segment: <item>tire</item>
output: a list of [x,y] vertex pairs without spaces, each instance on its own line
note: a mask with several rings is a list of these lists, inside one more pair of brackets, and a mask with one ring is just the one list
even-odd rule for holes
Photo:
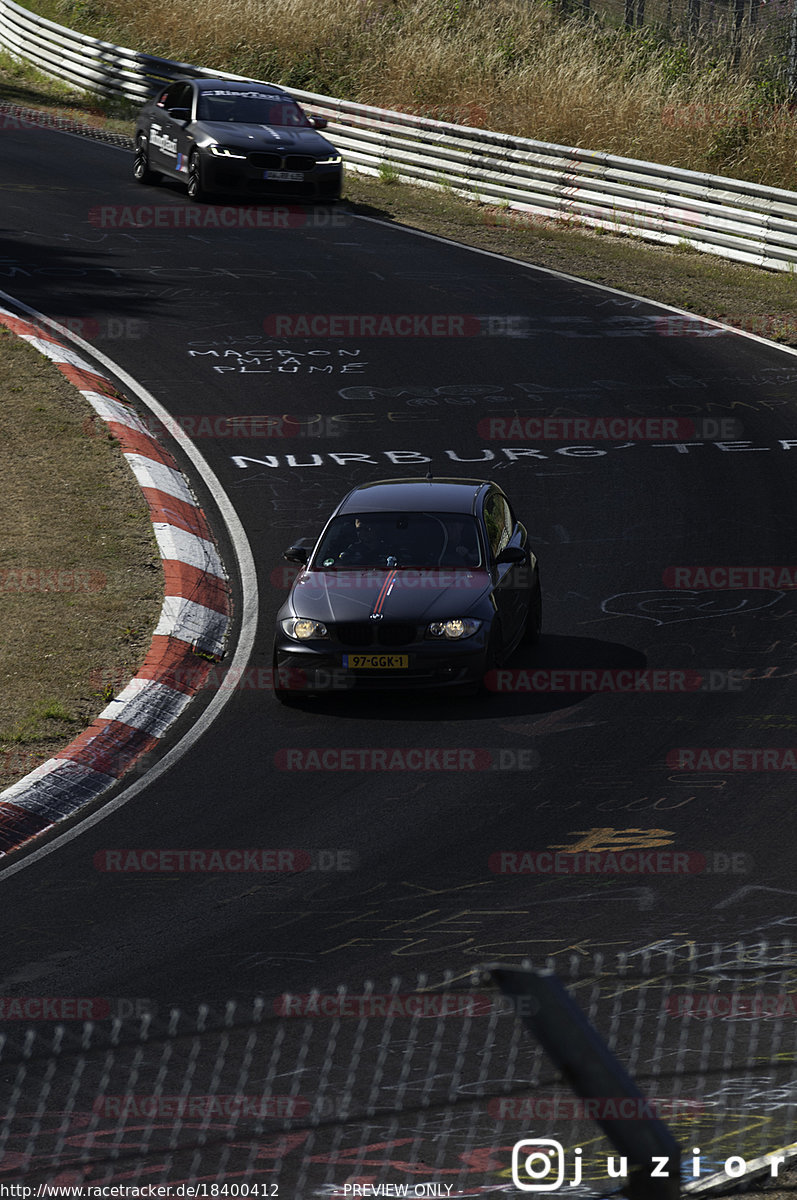
[[159,183],[161,178],[160,173],[152,170],[149,165],[148,143],[146,137],[140,133],[136,140],[134,154],[133,175],[135,180],[142,185],[151,185]]
[[542,600],[539,579],[531,597],[523,635],[523,642],[528,645],[536,645],[539,641],[542,628]]
[[195,202],[202,202],[208,199],[208,193],[203,185],[201,156],[195,149],[190,155],[188,167],[187,189],[189,198]]

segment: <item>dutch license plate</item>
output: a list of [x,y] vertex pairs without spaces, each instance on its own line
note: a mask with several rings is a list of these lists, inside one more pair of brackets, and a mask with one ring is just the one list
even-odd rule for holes
[[304,174],[301,172],[293,172],[278,170],[268,170],[264,172],[264,178],[268,180],[298,182],[304,181]]
[[409,656],[400,654],[351,654],[343,656],[343,666],[349,669],[382,669],[386,670],[401,669],[407,669],[409,665]]

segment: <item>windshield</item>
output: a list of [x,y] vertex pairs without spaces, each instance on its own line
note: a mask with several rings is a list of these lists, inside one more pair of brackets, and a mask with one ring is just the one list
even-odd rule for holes
[[480,566],[482,560],[477,523],[471,515],[452,513],[381,513],[352,514],[335,518],[327,530],[310,566],[311,570],[331,570],[343,568],[425,568],[429,567],[472,568]]
[[262,93],[231,92],[224,94],[201,92],[198,102],[197,119],[202,121],[258,124],[281,127],[310,127],[310,122],[298,105],[288,98],[280,98]]

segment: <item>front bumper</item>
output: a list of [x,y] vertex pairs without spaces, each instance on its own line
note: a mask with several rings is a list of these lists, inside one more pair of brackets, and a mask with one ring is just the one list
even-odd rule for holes
[[338,644],[297,645],[295,641],[282,637],[276,641],[274,655],[275,681],[282,690],[298,693],[365,691],[402,691],[442,689],[481,683],[488,668],[487,646],[483,635],[479,634],[459,646],[449,642],[444,647],[433,641],[372,651],[384,655],[407,655],[408,666],[383,670],[377,667],[354,669],[344,665],[345,657],[362,651]]
[[267,179],[265,170],[251,166],[248,162],[235,159],[222,159],[205,152],[203,156],[203,184],[208,191],[232,193],[254,197],[266,197],[318,201],[339,199],[342,191],[342,166],[336,164],[318,165],[311,170],[300,172],[304,177],[302,181],[284,181]]

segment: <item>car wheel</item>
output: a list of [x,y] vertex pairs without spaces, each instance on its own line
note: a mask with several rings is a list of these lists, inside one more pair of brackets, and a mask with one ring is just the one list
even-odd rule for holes
[[529,645],[536,645],[539,641],[542,628],[542,601],[539,579],[531,596],[522,640]]
[[202,167],[200,154],[195,149],[190,155],[188,167],[187,188],[189,198],[197,203],[207,199],[208,194],[203,185],[202,176]]
[[140,134],[136,140],[134,155],[133,175],[135,180],[141,184],[150,185],[160,182],[160,173],[152,170],[149,164],[148,142],[144,135]]

